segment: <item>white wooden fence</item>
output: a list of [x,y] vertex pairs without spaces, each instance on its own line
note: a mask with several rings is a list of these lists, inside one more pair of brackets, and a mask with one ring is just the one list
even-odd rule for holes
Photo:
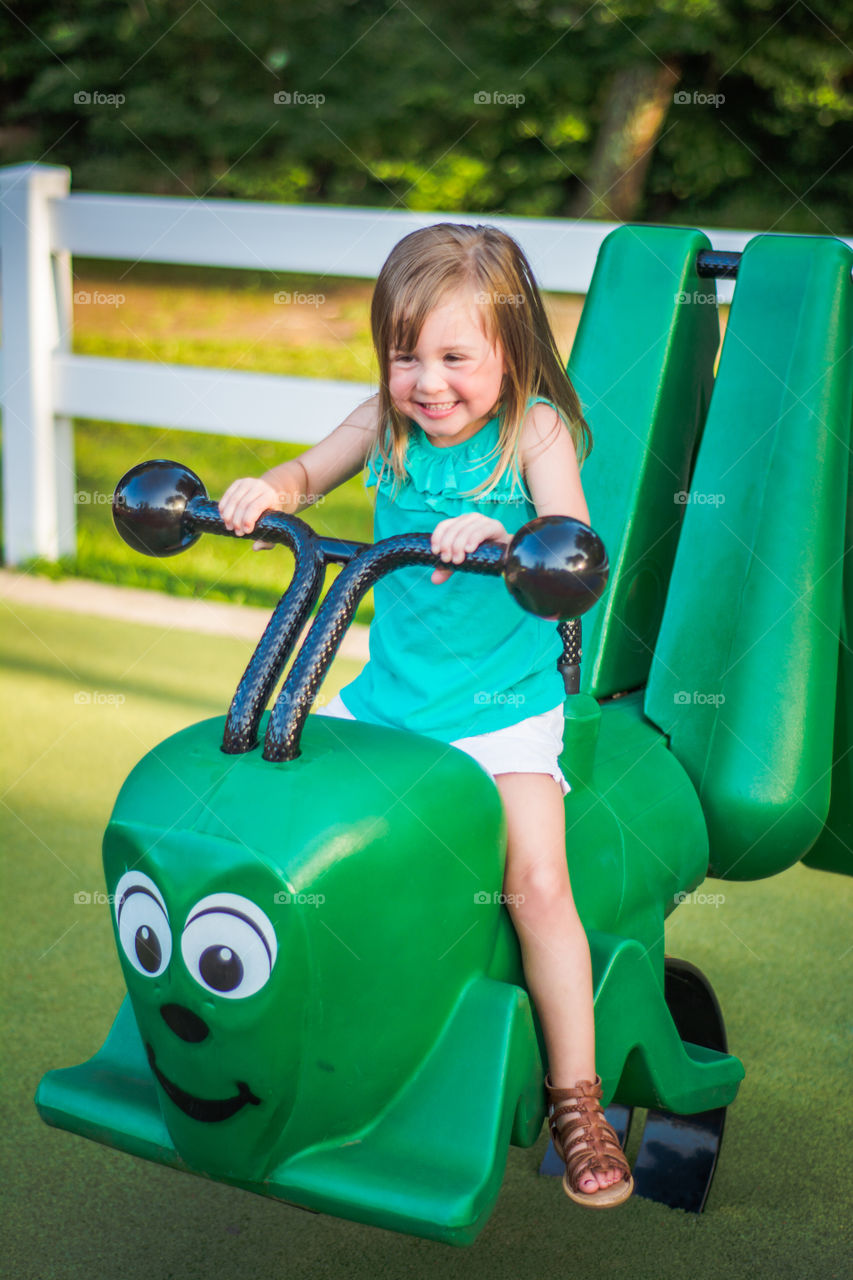
[[[439,221],[490,222],[520,241],[544,289],[586,293],[601,242],[616,224],[540,219],[208,200],[70,193],[70,170],[57,166],[21,165],[0,169],[0,265],[2,269],[3,346],[0,355],[0,394],[3,412],[4,559],[13,565],[38,554],[49,559],[75,551],[75,469],[71,420],[74,416],[312,444],[321,438],[375,388],[362,384],[72,355],[71,256],[257,269],[374,278],[393,245],[412,230]],[[707,232],[715,249],[742,249],[755,232]],[[723,302],[731,299],[731,285],[720,281],[717,293]]]

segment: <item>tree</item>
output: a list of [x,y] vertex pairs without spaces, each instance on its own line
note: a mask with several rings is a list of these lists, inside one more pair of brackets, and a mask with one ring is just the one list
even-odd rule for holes
[[[71,165],[75,188],[539,215],[670,220],[841,233],[849,229],[853,168],[842,159],[853,144],[853,14],[822,0],[797,0],[787,9],[768,0],[609,0],[605,3],[504,0],[463,15],[451,0],[318,0],[308,8],[295,0],[135,1],[120,7],[110,0],[13,0],[0,8],[0,65],[3,71],[0,136],[4,162],[41,159]],[[94,100],[96,92],[124,99],[111,107]]]

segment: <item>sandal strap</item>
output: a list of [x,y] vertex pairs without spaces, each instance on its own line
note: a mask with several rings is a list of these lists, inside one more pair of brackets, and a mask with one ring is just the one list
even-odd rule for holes
[[[549,1101],[549,1126],[554,1144],[566,1164],[569,1180],[577,1191],[581,1176],[586,1172],[607,1172],[614,1169],[621,1172],[623,1180],[630,1181],[630,1169],[617,1135],[607,1120],[599,1101],[602,1095],[602,1083],[597,1075],[595,1081],[579,1081],[573,1089],[556,1089],[546,1081],[546,1091]],[[573,1117],[558,1125],[557,1121],[564,1116]]]
[[549,1084],[550,1074],[546,1078],[545,1085],[546,1091],[551,1101],[560,1101],[582,1097],[592,1097],[600,1099],[603,1093],[603,1086],[599,1075],[592,1081],[582,1080],[577,1082],[573,1088],[556,1088]]

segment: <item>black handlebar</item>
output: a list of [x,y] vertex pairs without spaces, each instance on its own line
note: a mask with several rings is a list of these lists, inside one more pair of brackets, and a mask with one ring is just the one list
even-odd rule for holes
[[[304,625],[320,595],[328,562],[345,566],[326,595],[278,697],[269,720],[263,754],[266,760],[281,761],[298,757],[300,734],[311,705],[363,595],[386,573],[408,565],[449,567],[432,551],[430,533],[395,536],[374,544],[319,537],[299,517],[268,511],[257,521],[252,537],[289,546],[297,560],[293,579],[276,607],[234,695],[226,722],[222,750],[234,754],[255,748],[258,724],[274,687]],[[560,622],[567,654],[572,646],[579,657],[579,624],[568,624],[594,605],[605,589],[609,568],[605,546],[590,527],[569,517],[547,516],[532,520],[516,532],[508,548],[492,543],[483,543],[453,570],[504,577],[508,590],[524,610]],[[113,499],[113,516],[118,532],[129,545],[142,553],[161,557],[177,554],[193,545],[204,532],[236,537],[224,524],[217,503],[209,500],[200,477],[180,463],[157,459],[132,468],[117,485]]]

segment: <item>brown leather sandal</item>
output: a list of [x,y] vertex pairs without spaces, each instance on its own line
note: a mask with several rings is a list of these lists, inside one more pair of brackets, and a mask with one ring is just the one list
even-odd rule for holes
[[[563,1191],[576,1203],[593,1208],[608,1208],[623,1203],[632,1193],[634,1184],[630,1169],[614,1130],[607,1121],[599,1101],[602,1095],[602,1085],[599,1075],[592,1081],[579,1081],[573,1089],[558,1089],[550,1085],[550,1073],[545,1080],[549,1127],[555,1148],[567,1165],[563,1178]],[[622,1172],[622,1179],[593,1193],[580,1190],[580,1179],[587,1173],[605,1172],[614,1168]],[[572,1119],[557,1123],[563,1115],[572,1115]]]

